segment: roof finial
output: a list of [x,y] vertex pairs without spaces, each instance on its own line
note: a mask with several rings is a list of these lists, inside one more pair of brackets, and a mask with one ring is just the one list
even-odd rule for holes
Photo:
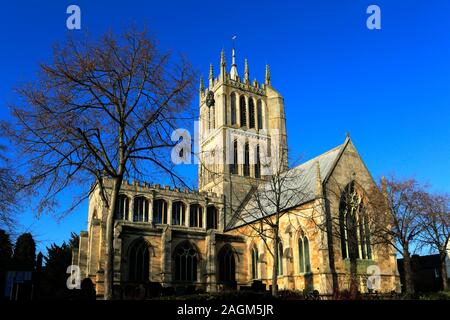
[[350,138],[350,133],[348,132],[346,132],[346,137],[347,139]]
[[266,85],[270,85],[271,84],[270,75],[270,68],[268,64],[266,64],[265,77],[265,83]]
[[244,72],[244,81],[245,83],[249,83],[249,72],[248,61],[249,60],[245,59]]

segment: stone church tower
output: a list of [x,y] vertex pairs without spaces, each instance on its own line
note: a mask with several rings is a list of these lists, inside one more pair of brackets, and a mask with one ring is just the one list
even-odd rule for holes
[[272,87],[269,66],[266,64],[265,78],[262,84],[255,79],[251,81],[248,62],[245,58],[243,77],[239,76],[236,62],[235,51],[233,47],[231,67],[228,73],[224,50],[221,55],[219,76],[215,77],[212,63],[210,66],[208,86],[206,89],[201,78],[199,95],[200,112],[199,190],[224,195],[226,204],[225,225],[229,222],[233,211],[242,203],[252,187],[269,175],[287,169],[287,144],[286,121],[283,97]]

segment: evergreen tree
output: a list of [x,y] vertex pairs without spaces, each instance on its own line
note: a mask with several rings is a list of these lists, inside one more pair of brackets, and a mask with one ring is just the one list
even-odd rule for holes
[[35,265],[36,253],[36,245],[34,239],[30,233],[24,233],[18,237],[15,247],[13,257],[13,261],[15,269],[20,270],[33,270]]

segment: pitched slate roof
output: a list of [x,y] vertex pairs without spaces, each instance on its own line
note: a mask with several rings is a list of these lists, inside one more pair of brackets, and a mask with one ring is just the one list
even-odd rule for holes
[[302,164],[287,171],[280,180],[282,181],[282,191],[275,193],[274,189],[269,182],[260,185],[251,191],[254,195],[246,197],[247,201],[240,207],[234,215],[226,229],[233,229],[255,221],[265,216],[270,216],[276,212],[276,208],[274,201],[277,193],[280,198],[280,203],[279,207],[285,210],[299,206],[316,198],[317,178],[317,163],[319,164],[320,170],[321,183],[323,184],[328,178],[336,164],[341,154],[350,140],[348,137],[344,143]]

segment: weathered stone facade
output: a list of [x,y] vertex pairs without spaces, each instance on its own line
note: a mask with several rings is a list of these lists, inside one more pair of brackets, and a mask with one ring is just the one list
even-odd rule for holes
[[[226,72],[225,56],[222,52],[219,78],[214,78],[211,66],[208,90],[200,83],[200,140],[199,191],[190,191],[136,182],[124,182],[121,189],[121,197],[117,208],[114,232],[114,274],[115,284],[147,282],[158,282],[167,287],[192,286],[212,292],[249,285],[255,280],[260,280],[267,286],[271,285],[273,259],[262,239],[254,236],[248,224],[236,224],[233,219],[253,187],[265,182],[265,178],[257,162],[249,163],[249,158],[256,159],[258,143],[265,142],[270,143],[272,152],[287,170],[287,139],[283,98],[271,85],[269,68],[267,66],[264,84],[260,84],[255,80],[250,84],[247,61],[243,81],[238,76],[233,52],[232,71]],[[308,217],[317,216],[327,219],[339,215],[339,193],[351,182],[356,184],[360,193],[364,194],[376,185],[349,137],[343,144],[298,167],[305,176],[306,183],[312,184],[312,197],[285,211],[281,217],[282,269],[278,278],[278,288],[295,290],[316,289],[321,293],[331,293],[333,289],[333,273],[337,276],[340,290],[348,288],[349,262],[343,257],[341,243],[334,235],[320,228]],[[73,263],[80,266],[81,276],[92,279],[99,295],[103,292],[103,272],[105,264],[106,211],[97,188],[89,197],[88,230],[81,232],[79,249],[74,251]],[[357,267],[361,278],[361,291],[366,291],[367,266],[376,265],[380,268],[381,291],[397,290],[399,281],[394,251],[386,246],[369,245],[371,254],[363,253]],[[243,155],[233,153],[235,148],[244,149]],[[237,162],[229,164],[229,156]],[[208,101],[208,95],[214,98],[214,102]],[[215,161],[206,161],[211,156]]]

